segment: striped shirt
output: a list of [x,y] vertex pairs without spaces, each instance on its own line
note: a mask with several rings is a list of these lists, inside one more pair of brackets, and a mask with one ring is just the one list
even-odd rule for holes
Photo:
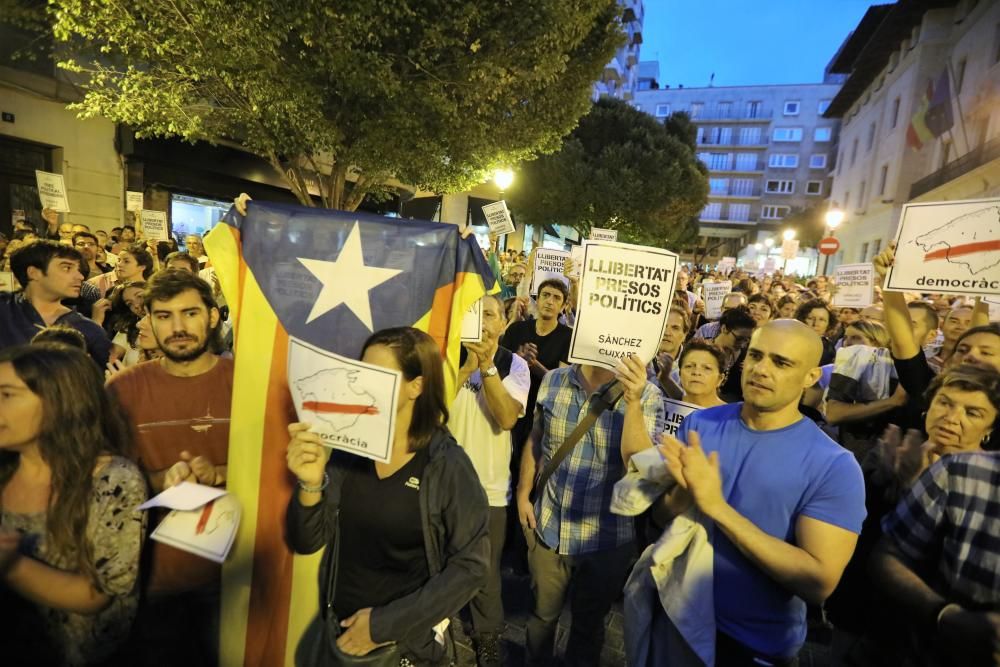
[[[556,470],[536,502],[537,530],[543,541],[563,555],[576,555],[611,549],[630,543],[635,539],[633,519],[610,513],[613,486],[625,475],[620,449],[627,403],[622,399],[613,410],[605,411]],[[575,364],[550,371],[543,379],[537,398],[536,417],[542,427],[541,466],[551,459],[588,410],[594,395],[586,392],[580,379],[580,366]],[[642,412],[647,431],[654,442],[663,428],[662,393],[648,381],[642,396]]]
[[[913,566],[928,565],[936,569],[935,581],[929,583],[951,601],[973,608],[1000,609],[1000,452],[976,452],[945,456],[926,470],[900,502],[895,511],[883,518],[882,525],[885,536]],[[929,554],[937,563],[927,562]]]

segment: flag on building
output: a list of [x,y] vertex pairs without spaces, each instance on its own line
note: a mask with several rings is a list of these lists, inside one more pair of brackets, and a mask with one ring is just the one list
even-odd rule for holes
[[242,504],[242,521],[232,554],[224,567],[221,652],[222,666],[270,667],[291,664],[301,634],[318,609],[318,556],[293,556],[284,543],[284,513],[293,488],[286,466],[287,424],[296,419],[287,384],[288,345],[290,336],[344,356],[358,358],[364,340],[375,331],[394,326],[414,326],[431,334],[446,355],[446,375],[451,389],[457,376],[462,316],[477,299],[498,289],[491,271],[474,238],[461,240],[456,226],[296,206],[251,202],[245,218],[232,209],[204,240],[229,305],[235,329],[235,373],[227,488]]
[[907,144],[917,150],[921,149],[924,143],[942,135],[954,125],[948,68],[944,68],[935,85],[929,81],[924,95],[919,102],[917,110],[911,118],[906,135]]

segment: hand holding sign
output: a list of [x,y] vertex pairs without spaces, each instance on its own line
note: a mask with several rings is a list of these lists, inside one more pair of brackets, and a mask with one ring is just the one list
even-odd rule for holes
[[615,371],[617,378],[625,389],[624,398],[628,404],[640,404],[647,381],[646,366],[637,355],[630,355],[618,360]]
[[291,438],[286,451],[286,460],[289,469],[304,486],[319,487],[323,482],[326,466],[331,450],[324,446],[319,435],[310,431],[310,424],[302,422],[295,422],[288,425],[288,431]]

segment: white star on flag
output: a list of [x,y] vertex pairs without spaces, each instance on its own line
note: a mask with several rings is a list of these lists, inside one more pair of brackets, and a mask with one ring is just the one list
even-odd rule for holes
[[335,262],[331,261],[297,258],[322,284],[322,288],[306,321],[307,324],[342,304],[346,305],[370,331],[374,331],[369,296],[370,290],[398,275],[402,270],[365,266],[363,257],[359,226],[356,221]]

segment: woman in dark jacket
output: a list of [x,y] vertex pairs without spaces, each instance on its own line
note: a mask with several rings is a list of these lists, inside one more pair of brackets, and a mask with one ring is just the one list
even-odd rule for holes
[[337,664],[326,657],[332,645],[349,656],[396,651],[413,665],[447,664],[449,657],[440,623],[456,614],[483,585],[488,567],[487,499],[470,461],[442,424],[447,421],[442,362],[436,343],[426,334],[410,327],[378,331],[363,345],[362,361],[402,372],[391,460],[383,463],[328,449],[306,423],[289,426],[288,466],[299,480],[287,513],[288,541],[297,553],[312,553],[326,546],[320,577],[321,626],[302,640],[296,661],[306,664]]

